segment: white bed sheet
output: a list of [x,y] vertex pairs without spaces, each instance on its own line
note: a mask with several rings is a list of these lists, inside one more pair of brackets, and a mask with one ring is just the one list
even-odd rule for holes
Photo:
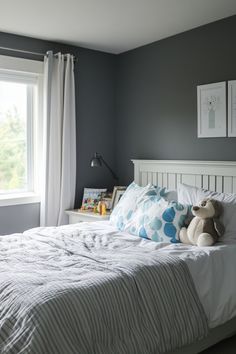
[[165,252],[171,255],[177,256],[184,260],[188,266],[201,302],[207,315],[209,327],[213,328],[227,321],[236,316],[236,241],[229,244],[220,244],[210,247],[201,247],[179,244],[159,243],[133,236],[127,233],[118,231],[107,221],[100,221],[98,222],[74,224],[73,227],[78,227],[84,230],[93,230],[93,232],[111,235],[114,237],[124,237],[130,239],[130,248],[134,243],[142,247],[159,252]]

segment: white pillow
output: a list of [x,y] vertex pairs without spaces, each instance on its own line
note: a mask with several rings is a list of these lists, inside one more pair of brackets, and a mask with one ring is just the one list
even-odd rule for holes
[[173,190],[165,189],[164,187],[164,192],[162,192],[162,197],[166,200],[170,202],[173,202],[171,201],[177,202],[178,200],[177,190]]
[[230,238],[236,239],[236,194],[224,193],[220,193],[211,191],[196,187],[183,184],[179,184],[178,189],[178,201],[183,204],[190,204],[194,205],[203,199],[207,197],[215,199],[221,202],[223,209],[223,213],[220,219],[223,224],[225,228],[225,233],[222,239],[223,240]]
[[138,185],[134,182],[132,182],[128,187],[118,203],[115,207],[111,214],[110,218],[110,222],[120,230],[123,230],[127,222],[132,216],[136,208],[137,199],[141,197],[143,195],[152,187],[149,183],[146,187],[142,187]]

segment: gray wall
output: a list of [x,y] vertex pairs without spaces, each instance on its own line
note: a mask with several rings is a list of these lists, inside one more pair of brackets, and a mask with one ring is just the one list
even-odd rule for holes
[[0,235],[15,233],[16,232],[21,232],[27,229],[39,226],[39,222],[40,204],[36,203],[32,204],[20,205],[12,206],[0,207]]
[[236,160],[236,138],[221,138],[197,139],[197,96],[196,85],[236,79],[236,16],[207,25],[125,53],[117,57],[116,135],[116,151],[117,171],[122,178],[121,183],[127,184],[133,179],[133,169],[130,158],[159,159],[177,159]]
[[[165,159],[185,159],[236,160],[236,138],[223,138],[197,139],[197,113],[196,86],[200,84],[236,79],[236,16],[234,16],[137,49],[117,56],[91,50],[9,34],[0,33],[0,46],[10,47],[39,52],[50,50],[73,53],[80,59],[75,71],[77,106],[77,177],[76,208],[80,204],[83,187],[112,187],[113,182],[106,169],[91,170],[89,166],[90,157],[94,151],[101,152],[110,164],[115,167],[121,184],[128,184],[133,179],[133,169],[130,158]],[[21,231],[39,224],[39,204],[31,204],[23,206],[0,207],[0,234]]]
[[[74,54],[79,58],[79,62],[75,68],[77,121],[77,176],[76,207],[80,204],[82,193],[84,187],[112,187],[113,181],[106,169],[91,169],[89,165],[89,161],[94,151],[102,153],[105,159],[114,167],[114,116],[115,56],[97,51],[90,50],[66,45],[19,36],[4,33],[0,33],[0,46],[45,53],[48,50],[60,51],[64,53],[69,52]],[[0,207],[0,234],[16,232],[20,232],[26,229],[39,225],[39,204],[17,205],[16,206]],[[38,57],[22,55],[30,59],[38,59]],[[0,51],[0,54],[4,54],[13,55],[13,53]]]

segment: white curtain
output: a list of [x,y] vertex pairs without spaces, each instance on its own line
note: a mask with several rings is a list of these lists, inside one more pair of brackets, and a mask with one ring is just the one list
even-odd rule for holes
[[67,223],[67,217],[64,210],[73,208],[75,195],[76,173],[76,141],[75,102],[74,73],[74,57],[68,54],[64,55],[57,53],[56,57],[52,52],[48,52],[44,62],[45,67],[44,76],[44,88],[45,98],[44,106],[43,165],[41,212],[40,222],[41,226],[48,226],[61,225]]

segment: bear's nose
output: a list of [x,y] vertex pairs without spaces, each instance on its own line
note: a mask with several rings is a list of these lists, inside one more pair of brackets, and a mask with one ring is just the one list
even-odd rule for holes
[[200,208],[197,206],[193,206],[193,210],[196,211],[198,211]]

